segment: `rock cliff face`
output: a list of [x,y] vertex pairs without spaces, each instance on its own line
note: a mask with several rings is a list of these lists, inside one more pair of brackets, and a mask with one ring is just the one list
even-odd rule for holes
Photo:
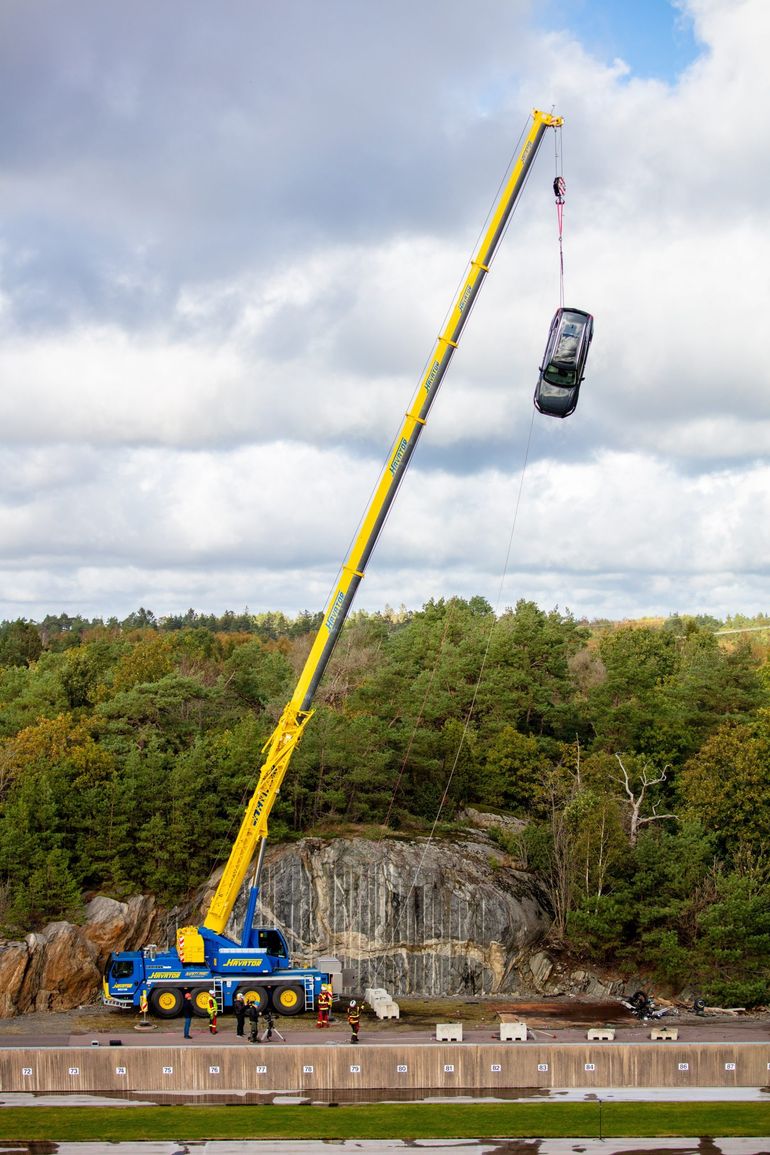
[[67,1010],[92,1000],[98,993],[104,964],[111,950],[134,949],[149,942],[157,923],[154,899],[138,896],[124,904],[100,895],[87,905],[85,925],[77,926],[64,922],[50,923],[42,932],[28,934],[23,941],[0,943],[0,1017],[8,1017],[34,1011]]
[[[334,955],[342,961],[354,989],[382,984],[402,994],[468,995],[531,990],[533,973],[526,961],[537,953],[550,924],[532,876],[514,869],[500,850],[482,834],[470,831],[466,838],[450,842],[344,839],[325,841],[313,839],[271,848],[267,856],[258,921],[283,927],[295,960],[312,964],[319,956]],[[176,925],[199,921],[215,880],[211,881],[196,906],[163,913],[150,898],[138,896],[123,904],[101,896],[88,904],[84,926],[56,922],[18,942],[0,943],[0,1015],[6,1017],[31,1011],[68,1009],[98,997],[102,970],[110,950],[137,949],[151,942],[173,944]],[[247,900],[244,887],[229,931],[238,938]]]
[[[323,955],[335,955],[350,972],[355,989],[382,984],[403,994],[485,994],[520,990],[519,966],[545,935],[550,924],[532,876],[513,869],[494,845],[476,836],[453,842],[342,839],[327,842],[309,839],[292,846],[274,848],[269,854],[262,885],[260,921],[278,924],[286,930],[292,954],[308,963]],[[235,910],[233,925],[238,934],[245,906],[245,891]]]

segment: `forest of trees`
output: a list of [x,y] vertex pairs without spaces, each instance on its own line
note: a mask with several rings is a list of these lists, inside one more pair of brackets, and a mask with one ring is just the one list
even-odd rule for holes
[[[389,830],[396,837],[424,833],[439,819],[439,836],[452,838],[458,813],[467,804],[527,820],[521,836],[495,832],[500,849],[538,876],[554,919],[549,946],[597,967],[608,965],[677,990],[692,986],[725,1006],[770,1002],[770,696],[769,629],[716,635],[714,619],[673,617],[663,622],[586,624],[523,600],[497,618],[482,597],[431,602],[418,612],[357,613],[347,624],[317,697],[316,714],[296,755],[270,823],[272,839]],[[89,621],[64,615],[0,623],[0,929],[7,937],[56,917],[77,918],[88,895],[154,892],[164,903],[182,899],[225,857],[256,779],[260,751],[292,689],[320,618],[309,614],[187,614],[161,619],[141,608],[124,621]],[[734,630],[770,621],[727,621]]]

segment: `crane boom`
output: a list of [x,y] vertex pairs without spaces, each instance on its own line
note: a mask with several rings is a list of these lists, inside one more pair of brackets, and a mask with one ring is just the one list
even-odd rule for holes
[[562,119],[534,109],[531,124],[497,202],[482,239],[472,259],[443,331],[439,336],[400,429],[392,445],[378,483],[338,577],[313,644],[293,694],[262,752],[265,756],[260,775],[202,927],[222,935],[255,853],[259,851],[258,865],[244,925],[244,944],[250,931],[258,890],[258,873],[267,836],[268,820],[292,755],[311,716],[313,698],[347,616],[369,560],[474,303],[508,223],[547,128],[561,126]]

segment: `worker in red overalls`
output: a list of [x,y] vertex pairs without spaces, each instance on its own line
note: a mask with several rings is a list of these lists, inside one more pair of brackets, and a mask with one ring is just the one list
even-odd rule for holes
[[360,1025],[360,1009],[355,1000],[351,1000],[347,1014],[347,1020],[351,1029],[351,1038],[350,1042],[354,1044],[358,1043],[358,1036]]
[[327,983],[322,986],[318,996],[318,1011],[317,1028],[329,1027],[329,1018],[332,1006],[332,993]]

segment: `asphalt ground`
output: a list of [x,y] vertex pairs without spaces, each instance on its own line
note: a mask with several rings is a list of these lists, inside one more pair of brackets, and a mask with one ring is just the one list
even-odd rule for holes
[[[203,1020],[193,1020],[191,1040],[184,1040],[182,1021],[156,1021],[147,1029],[136,1029],[135,1019],[121,1016],[112,1024],[99,1024],[98,1028],[47,1032],[38,1028],[25,1032],[23,1019],[10,1020],[18,1026],[14,1032],[0,1029],[0,1047],[82,1047],[97,1043],[102,1046],[118,1039],[122,1046],[181,1046],[249,1046],[248,1033],[241,1038],[236,1035],[235,1024],[230,1016],[221,1017],[218,1033],[212,1036]],[[615,1028],[615,1043],[641,1043],[649,1041],[651,1027],[658,1025],[675,1026],[679,1033],[679,1042],[756,1043],[770,1040],[770,1024],[764,1020],[719,1022],[687,1025],[673,1020]],[[260,1044],[274,1046],[349,1045],[350,1031],[344,1020],[337,1019],[326,1029],[318,1029],[305,1018],[299,1023],[278,1018],[272,1041],[266,1044],[264,1026],[260,1023]],[[372,1046],[398,1044],[427,1044],[435,1041],[435,1027],[406,1029],[397,1022],[370,1023],[362,1019],[360,1043]],[[577,1043],[586,1041],[586,1027],[535,1027],[528,1024],[528,1042],[551,1043]],[[499,1027],[463,1028],[463,1043],[481,1044],[499,1041]],[[462,1021],[459,1017],[439,1021]]]

